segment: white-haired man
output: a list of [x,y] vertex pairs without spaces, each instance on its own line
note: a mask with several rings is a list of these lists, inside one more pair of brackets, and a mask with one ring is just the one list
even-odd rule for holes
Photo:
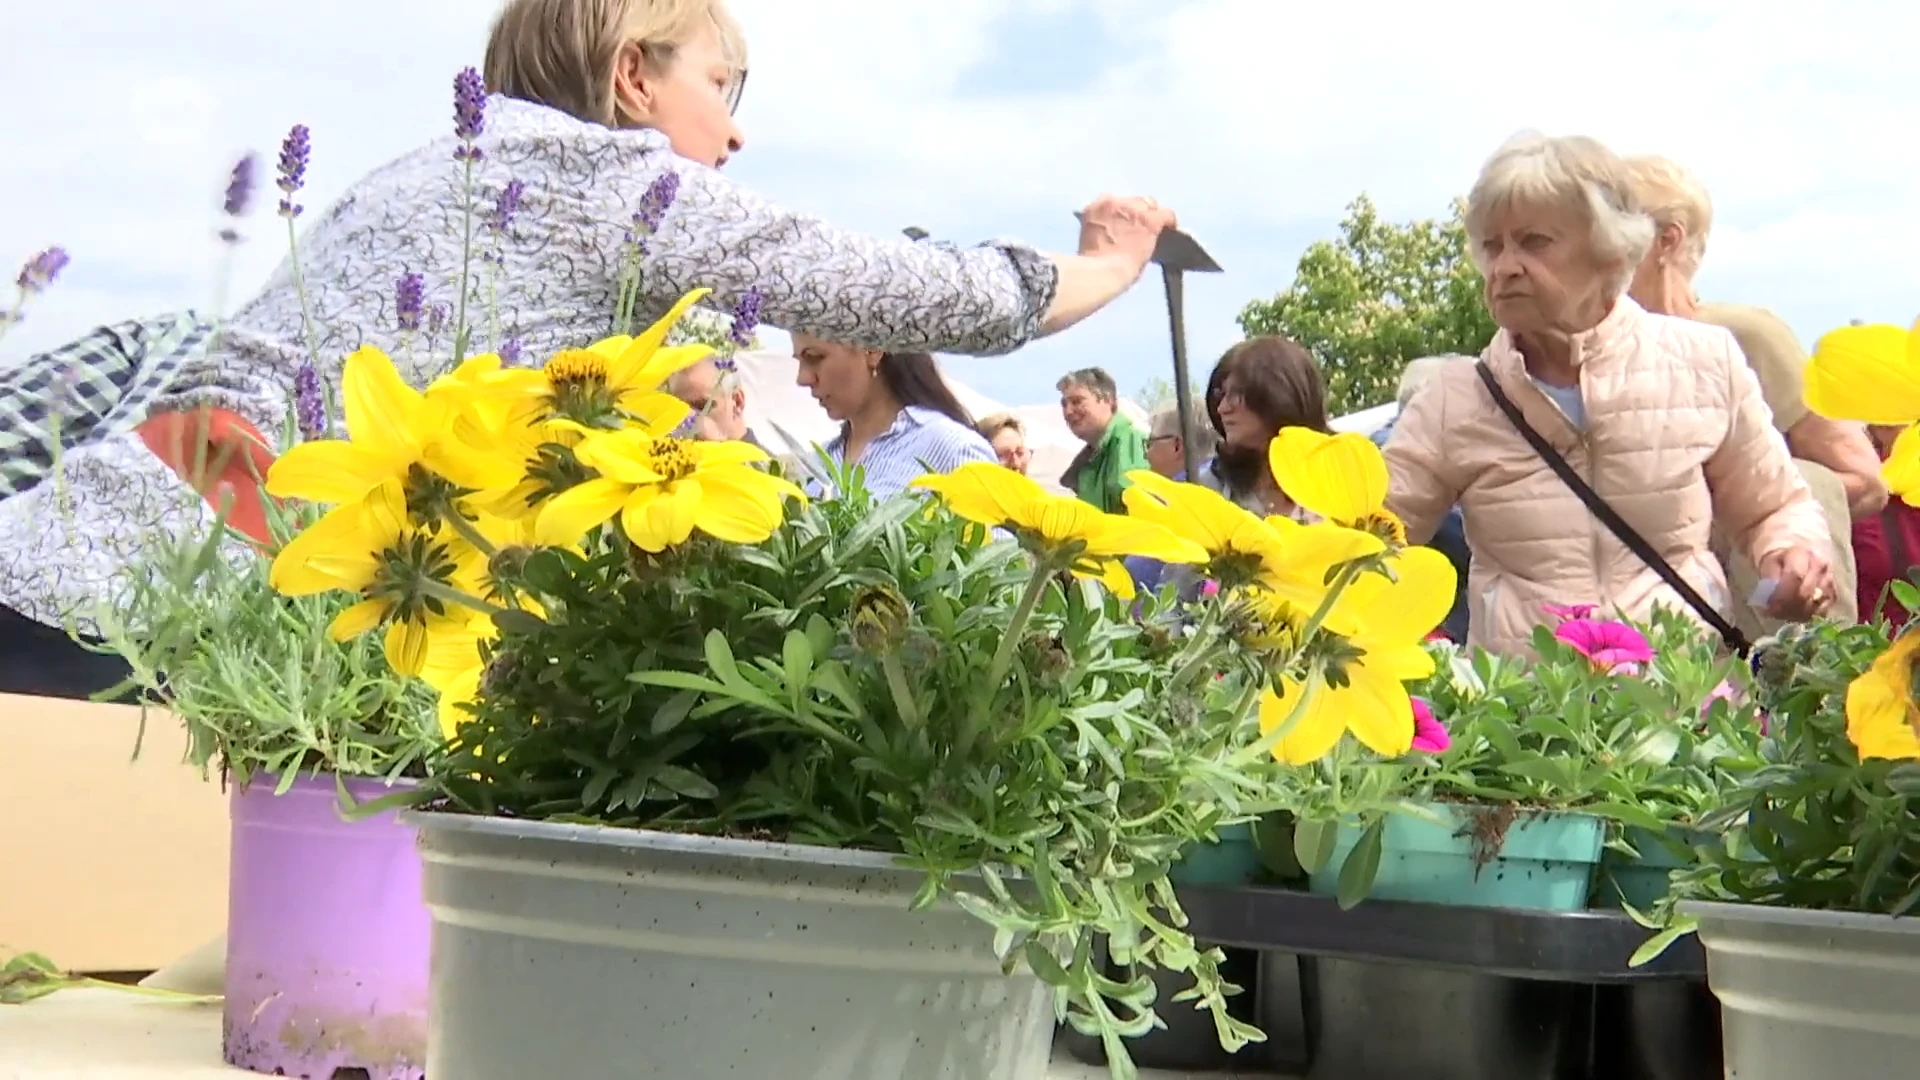
[[729,361],[725,367],[716,358],[710,357],[672,375],[667,382],[667,390],[694,410],[694,433],[697,438],[708,441],[743,441],[757,446],[761,445],[750,430],[745,418],[746,393],[738,370]]

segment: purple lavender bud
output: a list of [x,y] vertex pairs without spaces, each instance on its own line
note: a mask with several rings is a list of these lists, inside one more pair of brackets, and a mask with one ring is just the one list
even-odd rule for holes
[[455,135],[465,144],[454,152],[456,160],[476,162],[482,158],[481,151],[473,144],[484,131],[484,117],[487,92],[483,77],[472,67],[466,67],[454,79],[455,105]]
[[319,376],[310,362],[303,362],[297,370],[295,377],[295,398],[296,422],[302,438],[310,441],[324,437],[327,427],[325,407]]
[[506,340],[500,347],[498,353],[504,366],[518,366],[520,361],[523,348],[522,343],[518,338]]
[[743,293],[737,302],[732,318],[732,326],[728,336],[737,348],[747,348],[752,342],[759,322],[763,296],[756,286]]
[[680,183],[679,174],[669,171],[664,172],[653,181],[642,195],[639,208],[634,217],[634,223],[638,231],[649,234],[657,232],[667,212],[675,201]]
[[256,182],[257,158],[253,153],[248,153],[237,161],[233,167],[225,194],[224,211],[227,215],[236,218],[244,217],[249,212]]
[[286,196],[280,201],[279,212],[282,216],[290,218],[298,216],[304,208],[292,202],[290,196],[304,186],[304,178],[310,155],[310,129],[301,123],[291,128],[282,145],[278,162],[278,186]]
[[59,274],[70,262],[70,256],[60,246],[52,246],[36,254],[27,260],[17,278],[17,286],[23,293],[32,294],[40,292],[52,284]]
[[516,179],[508,182],[496,195],[494,210],[489,225],[495,232],[503,235],[508,232],[519,209],[525,190],[524,183]]
[[395,282],[395,316],[401,330],[408,333],[420,330],[424,305],[424,278],[420,273],[410,272],[402,275]]
[[439,335],[451,314],[451,309],[449,305],[444,303],[436,303],[427,310],[427,331],[430,336],[435,336]]
[[669,433],[669,438],[682,439],[691,439],[695,437],[699,414],[691,411],[686,418]]

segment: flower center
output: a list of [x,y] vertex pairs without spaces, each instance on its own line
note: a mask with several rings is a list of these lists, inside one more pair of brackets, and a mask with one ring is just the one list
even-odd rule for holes
[[664,482],[672,482],[686,477],[694,473],[697,463],[685,440],[671,437],[663,437],[653,441],[649,449],[649,467],[664,478]]
[[407,530],[393,545],[379,552],[379,563],[372,581],[363,592],[364,598],[383,601],[387,606],[389,620],[421,620],[428,616],[445,616],[448,611],[447,602],[433,586],[449,586],[456,565],[445,543],[433,533],[422,530]]
[[615,397],[610,388],[608,367],[604,358],[588,350],[569,350],[555,355],[543,368],[548,382],[551,413],[588,426],[617,427]]

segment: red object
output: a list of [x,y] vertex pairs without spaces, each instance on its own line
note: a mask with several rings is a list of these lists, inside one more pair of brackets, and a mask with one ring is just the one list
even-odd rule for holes
[[246,419],[226,409],[202,409],[189,412],[157,413],[136,429],[146,446],[217,511],[231,500],[227,521],[233,529],[263,545],[270,544],[262,486],[274,459],[269,443]]
[[1910,613],[1886,590],[1891,581],[1907,579],[1915,554],[1920,552],[1920,511],[1895,497],[1881,513],[1854,521],[1852,529],[1852,543],[1856,561],[1859,612],[1862,622],[1873,621],[1877,615],[1884,617],[1894,629],[1904,627]]

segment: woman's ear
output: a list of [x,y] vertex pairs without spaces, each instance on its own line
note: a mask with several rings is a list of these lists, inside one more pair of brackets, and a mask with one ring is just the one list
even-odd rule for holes
[[1656,245],[1663,262],[1669,260],[1680,252],[1686,241],[1686,232],[1683,226],[1676,222],[1671,222],[1660,226],[1656,236]]
[[621,47],[615,59],[612,90],[612,109],[614,121],[623,126],[643,125],[653,115],[656,98],[656,74],[650,66],[640,42],[629,42]]

